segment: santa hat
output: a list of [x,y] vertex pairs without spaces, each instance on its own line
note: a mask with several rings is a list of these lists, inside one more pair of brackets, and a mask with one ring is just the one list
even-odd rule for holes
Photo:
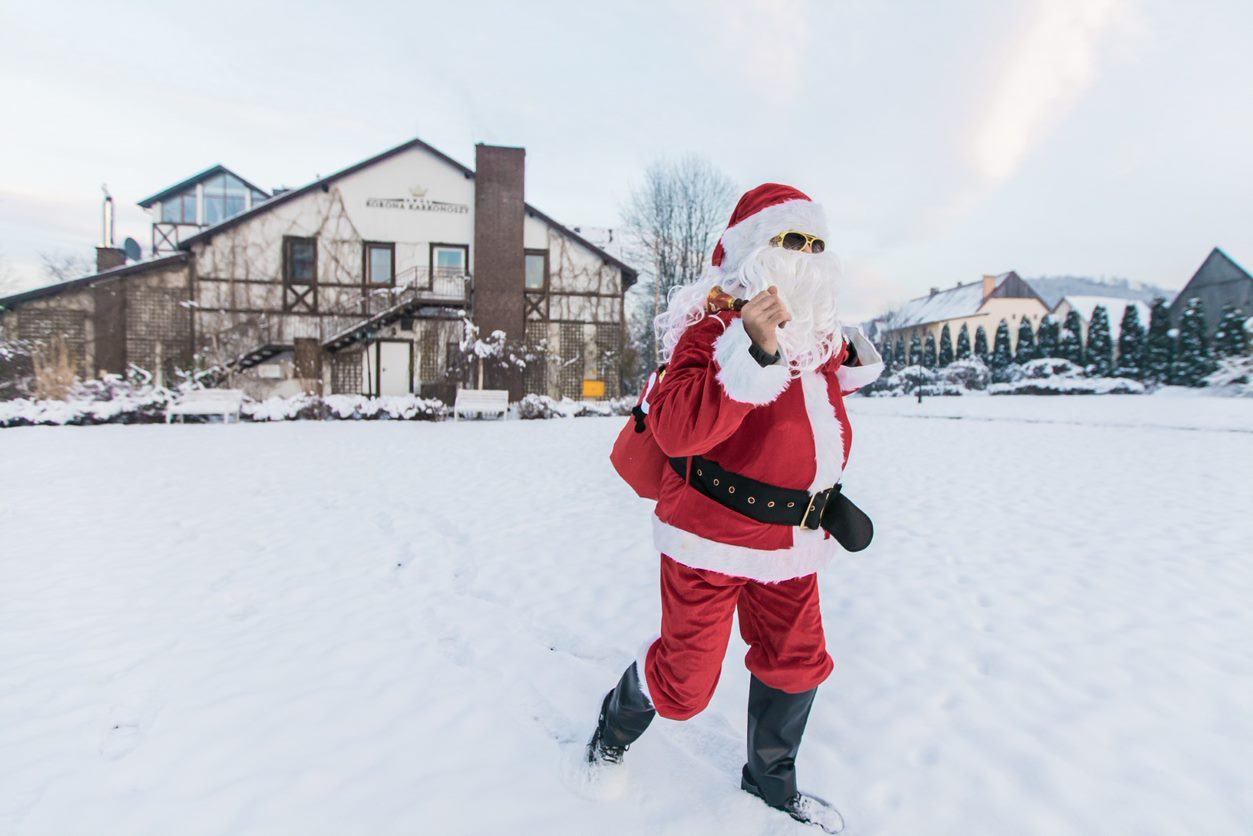
[[784,231],[795,230],[826,238],[828,233],[825,215],[821,206],[796,188],[778,183],[765,183],[745,193],[736,205],[728,224],[713,253],[712,265],[726,275],[733,275],[748,257],[758,248],[767,245],[771,238]]

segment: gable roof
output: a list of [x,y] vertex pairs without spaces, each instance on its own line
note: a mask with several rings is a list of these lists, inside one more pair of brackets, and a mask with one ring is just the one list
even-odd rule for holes
[[217,164],[157,193],[138,202],[139,206],[146,209],[170,196],[178,194],[203,181],[222,173],[228,174],[238,179],[251,189],[262,193],[269,197],[269,192],[251,183],[241,176],[221,165]]
[[[189,250],[192,244],[206,240],[242,222],[315,190],[325,188],[335,182],[362,170],[410,150],[419,149],[431,154],[456,169],[468,179],[474,179],[476,174],[473,170],[418,138],[414,138],[402,144],[327,176],[314,181],[302,187],[283,192],[262,203],[182,240],[178,246],[183,250]],[[624,274],[623,291],[633,285],[638,277],[637,270],[556,221],[530,204],[524,203],[525,211],[547,223],[562,233],[597,253],[606,261],[620,268]]]
[[168,266],[188,260],[188,253],[179,252],[169,256],[122,266],[86,276],[22,292],[0,299],[0,310],[10,309],[20,304],[54,296],[68,291],[99,282],[112,280],[144,272],[159,267]]
[[900,309],[893,328],[913,327],[940,321],[976,315],[984,300],[981,282],[973,282],[941,291],[934,294],[910,300]]
[[929,324],[977,315],[987,298],[998,297],[1023,298],[1037,298],[1047,311],[1048,307],[1030,285],[1020,278],[1014,270],[996,276],[993,290],[986,298],[983,293],[983,282],[978,280],[907,301],[896,313],[891,326],[892,330]]
[[1253,283],[1253,276],[1230,257],[1220,247],[1214,247],[1175,299],[1184,298],[1184,293],[1195,284],[1199,286],[1207,286],[1231,282],[1248,281]]

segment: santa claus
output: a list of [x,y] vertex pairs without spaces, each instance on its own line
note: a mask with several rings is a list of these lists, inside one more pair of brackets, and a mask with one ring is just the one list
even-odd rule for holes
[[[823,634],[816,573],[841,550],[825,510],[837,494],[853,436],[842,397],[874,380],[882,370],[881,357],[862,333],[839,322],[838,266],[827,248],[828,230],[822,208],[795,187],[764,183],[741,197],[700,281],[674,291],[655,323],[665,369],[642,403],[655,441],[674,466],[664,468],[652,523],[655,546],[660,553],[661,626],[603,700],[597,726],[585,752],[590,769],[601,772],[619,769],[625,752],[656,716],[685,721],[707,707],[718,682],[735,612],[748,650],[744,661],[751,675],[748,703],[748,752],[740,787],[795,818],[835,833],[843,826],[838,812],[821,798],[798,791],[794,762],[816,690],[834,668]],[[722,310],[708,303],[716,287],[748,302]]]

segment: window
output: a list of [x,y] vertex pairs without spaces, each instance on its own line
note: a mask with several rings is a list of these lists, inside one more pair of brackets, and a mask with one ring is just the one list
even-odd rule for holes
[[386,243],[366,242],[364,246],[365,254],[364,270],[365,282],[369,284],[393,284],[395,276],[394,271],[394,244]]
[[468,252],[468,247],[461,245],[432,244],[431,263],[432,274],[437,277],[462,276],[467,272]]
[[314,284],[316,280],[316,238],[304,238],[284,237],[284,280],[290,284]]
[[225,173],[221,173],[204,181],[202,186],[204,197],[204,223],[212,225],[244,212],[248,188],[240,179]]
[[193,189],[180,195],[175,195],[161,202],[161,222],[185,224],[197,224],[196,199],[196,194]]
[[545,289],[547,276],[547,253],[543,251],[527,251],[525,257],[525,289],[540,290]]

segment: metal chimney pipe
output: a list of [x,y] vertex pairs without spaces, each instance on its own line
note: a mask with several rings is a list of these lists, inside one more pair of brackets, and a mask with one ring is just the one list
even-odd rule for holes
[[115,239],[114,216],[114,211],[113,200],[107,188],[107,184],[102,184],[102,191],[104,194],[104,200],[102,214],[102,238],[101,247],[113,248]]

